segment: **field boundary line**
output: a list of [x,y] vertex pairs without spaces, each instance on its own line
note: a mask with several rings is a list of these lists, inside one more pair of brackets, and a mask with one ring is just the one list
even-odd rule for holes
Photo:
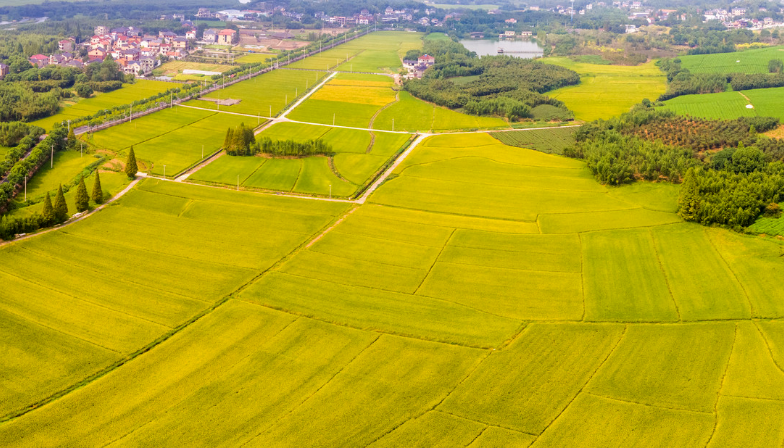
[[178,182],[182,182],[187,179],[190,175],[195,173],[210,164],[214,161],[223,156],[226,152],[221,149],[212,154],[207,157],[198,164],[186,170],[173,179]]
[[437,264],[440,257],[445,249],[449,244],[451,240],[457,229],[453,228],[434,260],[427,272],[425,276],[417,287],[411,295],[415,295],[421,288],[424,283],[429,277],[432,272],[434,266]]
[[448,411],[440,409],[436,409],[431,412],[437,412],[445,414],[465,420],[486,425],[488,428],[491,427],[499,428],[511,431],[516,433],[528,435],[538,437],[536,434],[530,433],[498,424],[485,422],[483,421],[458,415]]
[[316,92],[321,89],[324,85],[337,75],[337,72],[332,72],[325,76],[320,83],[315,86],[311,88],[299,99],[289,105],[284,106],[284,109],[278,118],[281,119],[285,119],[289,113],[295,109]]
[[[583,393],[595,376],[597,372],[601,369],[616,350],[623,340],[628,329],[628,325],[624,325],[624,329],[613,348],[608,353],[604,359],[599,364],[583,385],[556,417],[551,420],[540,433],[537,437],[541,436],[545,432],[564,414],[579,396]],[[586,391],[585,393],[590,393]]]
[[[312,314],[297,311],[280,306],[261,302],[238,298],[239,300],[254,306],[262,307],[328,324],[362,331],[391,336],[423,342],[433,343],[459,347],[483,350],[492,349],[494,346],[486,345],[473,345],[470,343],[450,341],[409,333],[403,333],[388,329],[372,328],[362,327],[352,324],[344,322],[332,320]],[[466,306],[461,304],[456,304],[463,307],[491,315],[493,314]],[[455,304],[456,303],[440,299],[424,296],[418,296],[449,303]],[[518,321],[518,319],[514,319],[502,316],[498,316],[509,320]],[[279,274],[295,276],[293,275],[280,272]],[[564,323],[570,321],[561,321],[557,323]],[[397,293],[400,294],[411,295],[404,293]]]
[[776,359],[773,352],[769,342],[763,331],[759,326],[757,320],[752,320],[753,323],[758,332],[763,339],[768,349],[769,354],[772,360],[779,370],[784,374],[784,369],[779,363]]
[[[477,215],[472,215],[459,213],[445,212],[441,211],[420,209],[391,204],[371,203],[371,205],[379,207],[386,207],[411,211],[429,213],[447,216],[456,216],[465,218],[484,219],[484,220],[497,221],[508,223],[516,223],[535,224],[535,221],[528,221],[497,217],[492,217]],[[437,227],[456,228],[454,227],[431,224],[425,224]],[[412,223],[409,221],[405,221],[393,219],[389,219],[397,222],[408,223]],[[526,232],[527,235],[535,235],[538,233]],[[456,227],[459,229],[470,229],[466,227]],[[497,232],[507,234],[509,232]],[[522,233],[513,233],[516,234],[524,234]]]
[[344,365],[311,394],[304,398],[301,402],[294,406],[285,414],[277,418],[269,424],[263,430],[247,440],[239,446],[245,446],[260,436],[265,431],[293,413],[327,386],[349,366],[372,346],[384,335],[379,334],[371,341],[350,360]]
[[[322,232],[317,236],[310,241],[305,247],[305,249],[308,249],[314,244],[318,241],[335,227],[340,224],[343,220],[356,211],[360,207],[354,207],[342,216],[329,227]],[[324,254],[327,255],[329,254]]]
[[[446,412],[435,409],[438,407],[461,385],[473,374],[490,355],[493,352],[490,350],[486,350],[486,354],[476,361],[474,366],[466,373],[464,377],[460,380],[435,404],[417,415],[406,420],[380,435],[368,444],[367,447],[382,439],[389,434],[393,432],[406,423],[410,421],[418,419],[431,412],[439,412],[453,416],[462,420],[473,421],[488,426],[485,422],[480,422]],[[485,428],[479,433],[484,432]]]
[[389,107],[394,104],[398,103],[399,101],[399,90],[395,92],[395,99],[378,109],[371,118],[368,126],[371,130],[375,121],[375,120],[381,112]]
[[61,229],[81,221],[91,216],[100,211],[112,203],[120,198],[133,188],[133,187],[143,179],[138,177],[134,180],[122,190],[102,204],[90,211],[75,219],[71,219],[60,225],[8,241],[0,241],[0,249],[4,246],[45,234]]
[[717,247],[715,242],[711,236],[706,230],[704,226],[700,226],[703,233],[710,243],[712,248],[722,261],[724,265],[732,274],[735,281],[740,287],[743,292],[748,304],[750,308],[750,315],[749,319],[754,319],[756,312],[753,304],[750,299],[748,292],[744,284],[740,280],[735,271],[727,261],[725,257]]
[[583,313],[580,321],[585,323],[585,317],[587,312],[586,293],[585,268],[585,249],[583,243],[581,234],[577,233],[580,249],[580,267],[581,285],[583,308]]
[[734,332],[733,341],[728,359],[724,369],[722,375],[719,387],[717,391],[717,395],[716,400],[714,404],[713,412],[714,416],[714,424],[713,429],[711,435],[705,445],[706,448],[715,435],[718,424],[718,404],[722,395],[722,390],[724,386],[724,382],[730,365],[735,348],[736,340],[737,342],[738,325],[739,324],[735,323],[734,328]]
[[[473,266],[507,271],[537,273],[572,274],[572,275],[579,274],[579,272],[571,271],[557,271],[553,270],[531,269],[523,269],[508,267],[493,266],[447,261],[441,261],[442,264],[461,266]],[[518,251],[518,253],[528,253],[532,255],[538,254],[542,252],[535,252]],[[514,251],[509,251],[501,249],[499,252],[504,252],[508,253]],[[473,248],[469,246],[456,246],[454,247]]]
[[181,332],[183,330],[207,315],[228,301],[229,297],[227,296],[204,309],[186,321],[137,350],[124,356],[108,366],[86,377],[82,380],[45,398],[18,410],[0,417],[0,423],[8,422],[27,414],[32,411],[55,401],[76,390],[86,386],[106,375],[112,372],[126,363],[130,362]]
[[[4,307],[0,307],[2,311],[15,316],[27,323],[48,329],[53,331],[76,339],[116,354],[122,356],[123,353],[117,350],[109,348],[79,336],[50,326],[38,321],[25,317],[13,310]],[[0,424],[1,424],[11,419],[6,418],[11,414],[7,414],[4,416],[0,416]]]
[[709,415],[713,416],[715,414],[713,412],[701,411],[697,411],[689,409],[675,408],[650,404],[612,397],[586,391],[584,393],[595,397],[627,404],[635,405],[658,409],[680,412],[684,412],[705,415]]
[[735,395],[727,394],[721,394],[722,397],[726,397],[733,398],[749,400],[768,401],[779,403],[784,403],[784,399],[763,398],[761,397],[751,397]]
[[[180,107],[199,110],[210,111],[215,113],[228,114],[255,118],[259,118],[261,116],[257,115],[243,114],[243,113],[227,111],[212,109],[194,106],[182,104],[178,104],[179,108]],[[265,119],[269,119],[273,117],[265,117]]]
[[653,232],[653,227],[648,228],[648,232],[652,246],[657,262],[659,269],[659,271],[663,276],[673,303],[675,307],[678,318],[678,323],[683,321],[681,313],[677,302],[671,288],[670,281],[669,277],[664,269],[659,252],[656,239]]

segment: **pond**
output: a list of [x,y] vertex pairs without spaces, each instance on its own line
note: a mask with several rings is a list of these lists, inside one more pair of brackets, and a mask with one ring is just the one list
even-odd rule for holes
[[[472,39],[464,39],[459,42],[469,50],[475,52],[480,56],[490,55],[493,56],[500,54],[523,58],[543,57],[543,50],[535,40],[494,40],[482,39],[478,40]],[[499,53],[499,48],[504,51]]]

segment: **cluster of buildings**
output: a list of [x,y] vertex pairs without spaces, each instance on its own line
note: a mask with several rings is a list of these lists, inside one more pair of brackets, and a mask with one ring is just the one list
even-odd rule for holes
[[[141,30],[131,27],[110,28],[105,26],[96,26],[93,37],[81,43],[76,43],[75,39],[69,38],[59,41],[57,53],[49,55],[37,54],[30,57],[29,61],[38,68],[53,65],[78,68],[83,68],[85,64],[103,61],[107,56],[111,56],[126,74],[143,75],[149,74],[164,58],[181,59],[187,56],[196,37],[196,27],[184,21],[185,35],[178,35],[170,31],[161,31],[156,35],[143,34]],[[203,42],[230,45],[237,41],[237,31],[228,29],[221,30],[209,29],[204,31]]]
[[421,78],[427,68],[431,66],[435,63],[435,58],[427,54],[419,56],[418,60],[404,60],[403,62],[404,68],[406,68],[408,72],[405,76],[405,79]]
[[[784,23],[775,21],[772,17],[766,17],[761,20],[746,17],[748,12],[746,8],[732,8],[730,9],[714,9],[706,10],[703,15],[704,21],[720,21],[725,26],[730,29],[741,29],[760,30],[766,28],[771,28],[784,26]],[[764,13],[768,10],[763,7],[759,7],[758,12]]]

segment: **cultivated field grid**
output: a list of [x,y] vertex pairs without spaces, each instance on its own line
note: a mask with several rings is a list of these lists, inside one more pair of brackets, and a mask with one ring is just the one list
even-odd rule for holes
[[[259,134],[274,140],[326,140],[335,152],[329,157],[285,158],[219,156],[190,174],[186,182],[167,179],[190,168],[221,148],[228,127],[263,125],[263,114],[252,110],[272,103],[274,113],[295,102],[284,93],[321,80],[327,73],[313,70],[277,70],[212,94],[242,99],[235,114],[205,105],[172,108],[93,134],[88,143],[124,154],[132,147],[151,173],[111,205],[85,219],[39,236],[0,246],[0,339],[3,352],[0,375],[0,446],[471,446],[776,446],[784,439],[784,289],[775,287],[784,272],[783,242],[684,222],[676,213],[679,186],[657,182],[614,188],[598,184],[584,162],[556,155],[572,140],[573,128],[421,135],[404,159],[396,159],[416,132],[509,126],[500,120],[458,114],[392,90],[388,76],[341,73]],[[353,62],[375,73],[398,70],[390,53],[402,56],[422,35],[379,31],[335,49],[350,54],[337,67]],[[44,173],[31,188],[42,191],[85,166],[73,153],[56,161],[62,174]],[[332,201],[323,196],[351,197],[388,168],[390,175],[364,202]],[[346,125],[329,126],[338,109]],[[267,191],[316,196],[307,200]],[[110,179],[116,191],[128,182]]]

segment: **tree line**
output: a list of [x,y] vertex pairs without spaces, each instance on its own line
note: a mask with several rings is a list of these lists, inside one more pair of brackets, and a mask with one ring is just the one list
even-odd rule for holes
[[[778,119],[763,117],[744,118],[736,120],[694,120],[677,116],[673,112],[650,109],[649,102],[638,106],[631,112],[609,120],[600,120],[587,124],[575,133],[576,144],[563,150],[565,155],[585,160],[589,168],[600,182],[615,185],[629,183],[639,180],[682,182],[678,212],[685,220],[708,225],[721,225],[737,229],[751,225],[762,213],[777,213],[779,201],[784,199],[784,142],[763,136],[756,132],[778,127]],[[700,140],[705,135],[717,142],[715,146]]]
[[[403,87],[416,97],[453,109],[461,109],[467,113],[477,115],[502,116],[512,121],[533,117],[532,108],[541,105],[548,105],[567,110],[563,103],[541,94],[554,89],[579,83],[580,79],[577,73],[568,69],[531,60],[504,56],[485,57],[479,58],[460,44],[452,41],[426,41],[423,52],[435,57],[435,64],[426,70],[422,79],[413,79],[406,82]],[[405,57],[414,59],[419,56],[419,51],[410,51]],[[465,82],[455,82],[459,77],[475,77]]]

